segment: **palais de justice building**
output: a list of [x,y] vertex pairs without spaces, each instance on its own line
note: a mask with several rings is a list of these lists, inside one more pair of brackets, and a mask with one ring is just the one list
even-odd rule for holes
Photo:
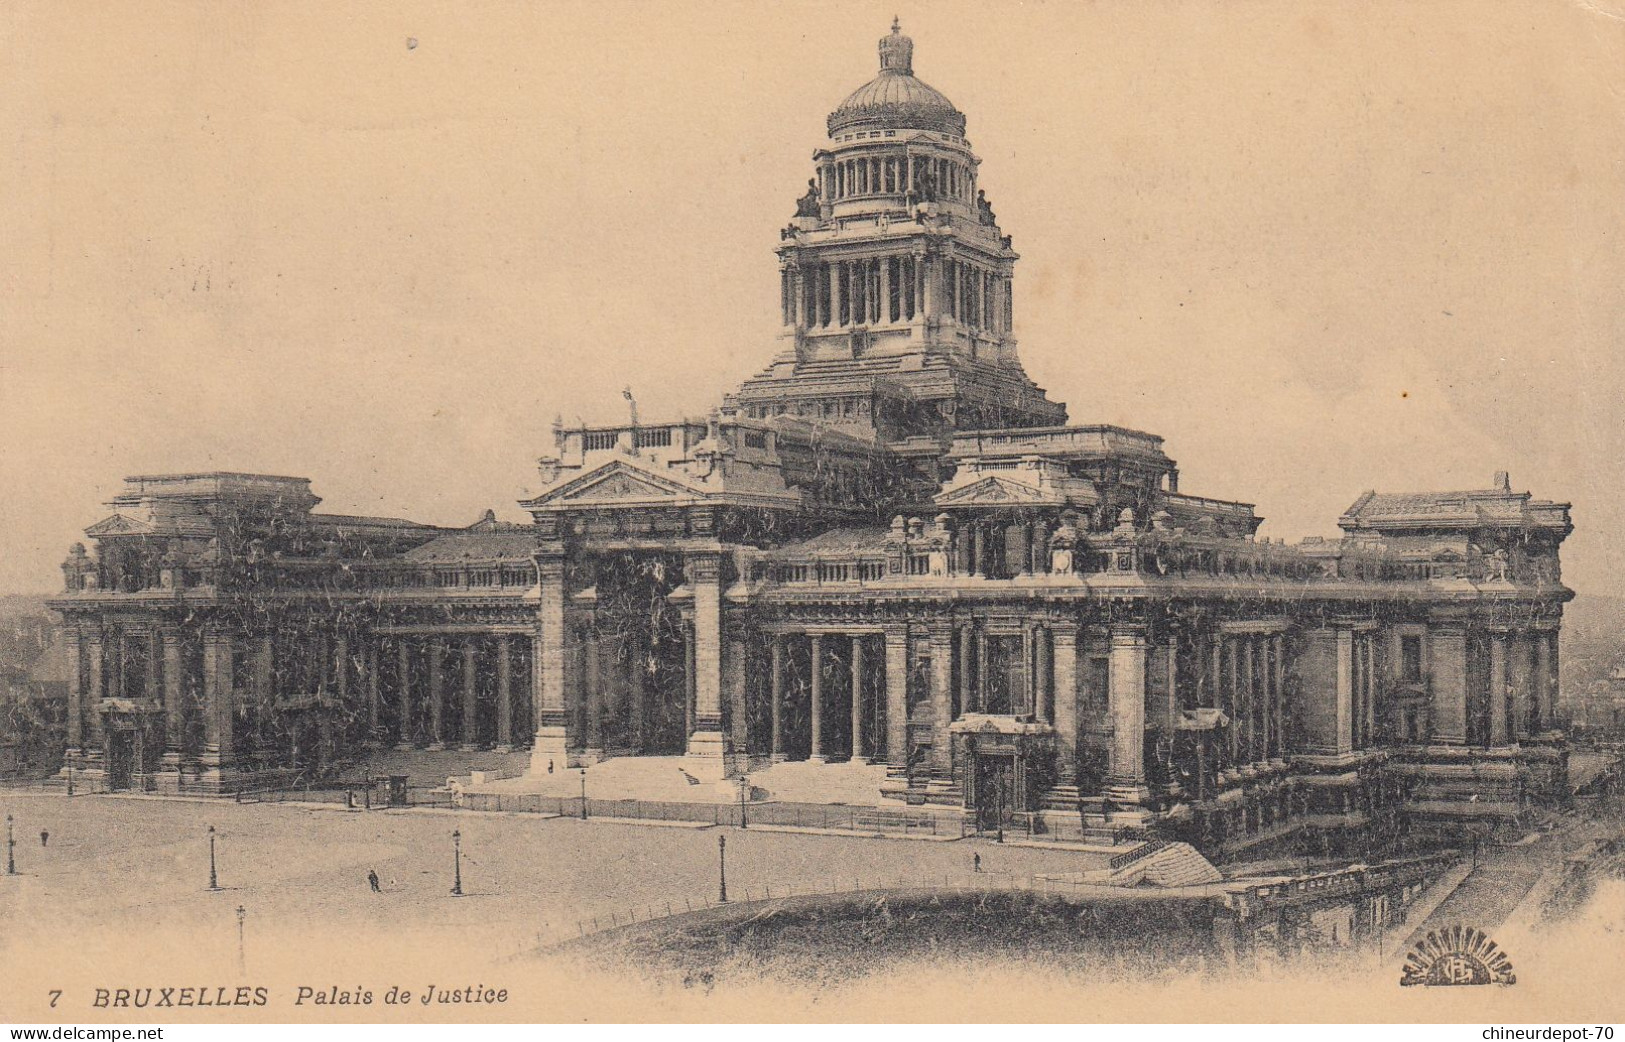
[[880,72],[831,113],[806,192],[778,243],[783,329],[776,352],[706,418],[557,429],[527,525],[484,519],[464,529],[322,513],[306,479],[230,473],[135,476],[64,564],[71,659],[69,763],[113,786],[228,792],[340,764],[370,745],[532,749],[532,771],[638,755],[672,755],[700,781],[748,772],[771,792],[772,763],[799,760],[907,803],[961,805],[985,824],[1018,813],[1071,816],[1100,806],[1227,850],[1296,829],[1357,830],[1396,814],[1421,822],[1513,814],[1562,790],[1566,759],[1553,723],[1562,603],[1558,548],[1571,529],[1567,506],[1513,491],[1503,473],[1482,490],[1359,496],[1340,519],[1343,537],[1288,545],[1256,537],[1261,520],[1250,504],[1187,494],[1160,436],[1111,426],[1079,425],[1024,372],[1013,333],[1016,254],[987,199],[962,112],[912,73],[912,42],[895,27],[879,44]]

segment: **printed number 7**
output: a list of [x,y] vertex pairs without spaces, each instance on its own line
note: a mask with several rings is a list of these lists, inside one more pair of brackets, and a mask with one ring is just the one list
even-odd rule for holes
[[56,1008],[59,999],[63,992],[59,989],[54,989],[49,991],[51,997],[50,1008]]

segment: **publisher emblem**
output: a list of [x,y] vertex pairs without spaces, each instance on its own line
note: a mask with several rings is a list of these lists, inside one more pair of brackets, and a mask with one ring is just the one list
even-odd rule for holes
[[1400,982],[1402,986],[1420,985],[1435,986],[1514,984],[1516,980],[1510,959],[1483,931],[1457,925],[1440,931],[1430,931],[1407,955]]

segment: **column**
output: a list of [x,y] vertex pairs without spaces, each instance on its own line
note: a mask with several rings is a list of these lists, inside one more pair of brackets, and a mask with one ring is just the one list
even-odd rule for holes
[[1510,731],[1513,741],[1521,741],[1530,736],[1530,711],[1533,679],[1531,666],[1532,648],[1528,632],[1519,631],[1511,637],[1509,652],[1508,679],[1512,694],[1513,707]]
[[1533,693],[1534,699],[1533,714],[1534,718],[1533,727],[1534,733],[1539,735],[1551,727],[1554,681],[1554,658],[1552,646],[1552,634],[1546,631],[1537,631],[1534,635],[1535,663]]
[[632,743],[635,750],[642,752],[645,744],[645,718],[647,697],[648,653],[645,633],[639,628],[631,639],[629,677],[629,719]]
[[960,652],[959,659],[959,710],[961,715],[975,711],[973,670],[975,625],[967,620],[958,626]]
[[951,742],[954,629],[948,624],[934,626],[930,632],[931,662],[931,694],[933,731],[932,760],[933,771],[944,776],[951,771]]
[[868,759],[864,754],[866,742],[864,704],[864,685],[865,647],[863,634],[855,634],[850,637],[851,648],[851,763],[855,765],[867,764]]
[[462,659],[462,750],[469,751],[479,748],[477,705],[477,658],[476,639],[471,637],[464,641]]
[[368,640],[367,644],[365,669],[366,674],[367,726],[367,742],[369,746],[376,744],[380,723],[381,697],[380,658],[380,640],[375,636]]
[[341,707],[348,708],[349,694],[349,682],[351,669],[348,636],[341,635],[336,638],[334,646],[335,692],[338,703]]
[[64,769],[75,764],[82,754],[84,729],[83,725],[85,710],[84,672],[82,662],[82,639],[80,631],[76,626],[70,625],[64,630],[64,648],[67,670],[67,746]]
[[87,682],[83,706],[83,740],[81,749],[93,759],[100,759],[103,739],[102,732],[100,703],[107,697],[106,682],[105,638],[100,630],[89,632],[85,637]]
[[143,691],[143,700],[156,701],[161,700],[161,670],[162,646],[158,629],[155,627],[148,632]]
[[1353,629],[1341,625],[1336,630],[1335,719],[1336,751],[1341,755],[1353,750],[1352,736],[1353,660]]
[[879,301],[878,314],[880,323],[887,323],[891,321],[891,288],[892,284],[891,269],[891,257],[881,257],[874,262],[878,265],[879,275]]
[[929,314],[928,309],[934,301],[934,292],[930,287],[930,261],[925,253],[916,253],[914,257],[915,299],[915,321],[924,324]]
[[512,725],[513,721],[511,639],[507,634],[497,636],[496,647],[496,677],[497,691],[496,752],[509,752],[512,748]]
[[1256,736],[1254,638],[1249,634],[1244,634],[1239,639],[1235,674],[1236,686],[1238,694],[1237,711],[1241,721],[1239,740],[1240,748],[1238,763],[1253,763],[1257,758],[1255,750]]
[[750,752],[750,742],[748,706],[748,645],[743,626],[735,626],[729,635],[725,650],[723,665],[725,695],[728,701],[730,720],[729,734],[732,752],[739,757],[745,757]]
[[414,744],[413,707],[411,691],[410,656],[410,640],[403,636],[396,639],[397,657],[397,676],[399,707],[399,720],[397,742],[397,748],[403,750],[412,749]]
[[785,641],[784,635],[776,633],[771,636],[770,741],[772,762],[783,762],[786,758],[783,737],[783,704]]
[[1229,762],[1232,768],[1241,766],[1242,761],[1242,747],[1240,737],[1245,726],[1238,697],[1239,654],[1236,648],[1234,638],[1221,634],[1219,646],[1220,660],[1218,670],[1222,703],[1230,721],[1228,730]]
[[261,635],[254,643],[250,652],[250,673],[247,697],[260,717],[259,733],[253,736],[253,744],[258,745],[263,741],[262,736],[270,733],[265,726],[273,720],[275,712],[274,643],[271,633]]
[[987,709],[989,661],[988,649],[989,639],[986,630],[978,629],[976,633],[976,656],[977,662],[975,691],[974,695],[976,711],[985,713]]
[[233,759],[234,692],[233,687],[233,643],[229,634],[209,633],[204,636],[203,657],[203,678],[205,747],[201,759],[209,774],[218,781],[223,768],[228,767]]
[[1052,632],[1050,628],[1041,626],[1034,631],[1036,646],[1035,708],[1035,716],[1038,721],[1048,723],[1053,721]]
[[1273,665],[1274,677],[1272,711],[1274,715],[1273,731],[1275,738],[1275,744],[1273,750],[1273,759],[1280,761],[1286,754],[1286,734],[1284,729],[1285,703],[1285,667],[1286,643],[1284,635],[1278,633],[1271,638],[1274,650]]
[[684,684],[685,743],[687,735],[692,735],[695,729],[694,716],[695,658],[694,635],[692,621],[685,618],[682,624],[685,663]]
[[178,766],[185,742],[183,645],[180,634],[172,631],[162,633],[163,699],[165,714],[165,747],[164,762]]
[[1053,719],[1057,735],[1058,781],[1061,785],[1071,783],[1075,766],[1078,733],[1077,692],[1077,647],[1078,633],[1075,623],[1066,622],[1052,628],[1053,654]]
[[822,689],[823,669],[823,637],[819,634],[814,634],[809,637],[811,662],[810,675],[810,712],[811,746],[809,762],[825,763],[822,730],[823,693]]
[[885,634],[885,669],[887,718],[886,761],[895,766],[906,766],[908,761],[908,681],[910,652],[908,630],[904,627],[887,627]]
[[1109,675],[1109,705],[1113,734],[1108,771],[1108,782],[1112,799],[1130,803],[1142,803],[1148,796],[1145,781],[1144,758],[1146,638],[1142,629],[1114,627],[1111,636]]
[[693,593],[694,639],[694,729],[689,736],[685,768],[703,780],[721,781],[724,776],[726,745],[721,729],[722,672],[721,553],[691,553],[685,563]]
[[445,749],[444,736],[444,710],[443,663],[445,643],[441,637],[435,637],[430,640],[428,650],[428,681],[430,705],[430,742],[427,748],[431,750],[441,750]]
[[1027,623],[1022,626],[1021,635],[1021,681],[1019,690],[1011,692],[1011,713],[1018,715],[1027,715],[1036,718],[1038,702],[1036,660],[1036,644],[1035,625]]
[[582,693],[586,711],[586,729],[584,759],[589,764],[603,760],[605,751],[603,720],[604,703],[602,659],[603,652],[594,616],[588,612],[580,630],[580,643],[584,661],[584,688]]
[[987,573],[986,566],[984,525],[980,523],[975,523],[972,528],[972,545],[971,576],[986,577]]
[[1466,638],[1465,630],[1457,625],[1433,628],[1429,635],[1429,649],[1432,671],[1433,741],[1441,744],[1465,745],[1467,737]]
[[540,597],[537,611],[536,632],[532,638],[531,669],[532,706],[535,727],[530,768],[532,774],[545,775],[550,765],[563,769],[568,763],[568,727],[565,700],[564,572],[562,552],[537,557]]
[[1504,746],[1509,743],[1509,724],[1507,710],[1507,650],[1508,638],[1506,632],[1492,632],[1489,637],[1489,730],[1488,745],[1492,747]]

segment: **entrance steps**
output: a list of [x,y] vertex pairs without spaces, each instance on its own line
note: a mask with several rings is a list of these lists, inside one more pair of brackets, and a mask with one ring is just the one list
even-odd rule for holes
[[1112,882],[1118,885],[1147,885],[1166,888],[1200,885],[1221,882],[1224,877],[1212,864],[1189,844],[1181,842],[1165,843],[1153,841],[1140,849],[1146,852],[1113,871]]
[[838,804],[858,806],[897,807],[905,805],[903,801],[883,794],[888,768],[883,764],[817,763],[806,761],[783,761],[751,773],[750,780],[753,788],[770,800],[786,802]]
[[686,758],[681,755],[662,756],[621,756],[605,759],[583,769],[560,766],[552,773],[530,771],[521,776],[469,787],[467,791],[501,793],[536,793],[549,796],[576,797],[581,796],[584,769],[587,795],[591,800],[638,800],[685,803],[729,803],[738,801],[738,787],[697,778],[685,769]]

